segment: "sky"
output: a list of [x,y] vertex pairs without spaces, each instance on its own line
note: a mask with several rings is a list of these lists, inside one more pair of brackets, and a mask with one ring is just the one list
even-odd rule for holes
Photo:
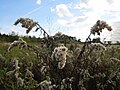
[[110,32],[107,30],[105,28],[100,36],[96,35],[95,36],[93,35],[91,36],[92,38],[101,37],[101,39],[104,39],[104,37],[107,42],[108,40],[115,41],[120,41],[120,9],[119,4],[120,6],[120,0],[1,0],[0,10],[0,33],[10,34],[13,31],[19,35],[28,35],[39,37],[40,33],[38,32],[34,32],[34,30],[30,31],[30,33],[26,34],[26,33],[25,29],[20,27],[20,25],[16,26],[13,25],[16,20],[21,17],[26,18],[30,18],[37,22],[47,31],[49,35],[53,36],[54,34],[58,32],[62,32],[64,34],[75,37],[78,39],[81,39],[81,41],[84,41],[90,33],[90,31],[91,27],[95,24],[97,20],[101,20],[106,21],[111,27],[112,25],[113,30]]

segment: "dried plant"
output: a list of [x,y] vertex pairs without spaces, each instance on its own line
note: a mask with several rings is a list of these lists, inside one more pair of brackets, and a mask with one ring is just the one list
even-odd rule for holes
[[26,33],[28,34],[31,30],[32,28],[36,26],[37,22],[35,22],[31,19],[27,18],[20,18],[13,24],[16,25],[19,23],[23,24],[21,26],[25,28],[27,28]]
[[57,63],[58,61],[58,67],[59,69],[63,69],[65,67],[66,61],[66,57],[68,48],[64,46],[59,46],[61,47],[57,47],[55,48],[53,53],[52,54],[52,59],[56,61]]
[[45,42],[46,46],[52,48],[53,50],[54,42],[54,38],[49,35],[46,31],[47,30],[45,30],[40,26],[41,25],[37,23],[39,22],[36,22],[29,18],[21,18],[17,19],[17,20],[14,24],[14,25],[18,25],[16,24],[21,23],[21,26],[27,29],[26,31],[27,35],[34,27],[36,27],[35,31],[36,33],[39,29],[40,33],[41,36],[41,33],[44,37]]
[[20,76],[17,80],[17,83],[18,87],[22,87],[24,84],[24,78],[23,80]]
[[18,79],[19,71],[20,67],[18,65],[18,61],[15,57],[14,59],[14,63],[13,66],[14,70],[10,71],[9,71],[5,74],[8,76],[14,75],[16,79],[17,77]]
[[14,25],[18,25],[16,24],[21,23],[21,26],[25,28],[26,28],[26,33],[28,34],[35,26],[36,28],[35,32],[39,30],[40,30],[41,34],[43,31],[43,36],[46,36],[46,34],[48,38],[49,37],[48,33],[37,23],[39,22],[36,22],[29,18],[19,18],[19,20],[18,18],[14,24]]
[[21,38],[19,38],[19,39],[12,42],[9,46],[7,50],[9,51],[7,52],[10,52],[12,48],[16,47],[17,45],[20,49],[24,49],[22,48],[27,47],[27,45],[26,41],[25,41]]
[[63,35],[62,32],[58,32],[53,36],[57,37],[61,37]]
[[[12,67],[8,64],[5,65],[11,67],[6,74],[7,78],[6,77],[2,80],[0,79],[4,84],[6,90],[12,89],[8,86],[14,87],[14,89],[19,90],[71,90],[120,90],[120,62],[120,58],[119,51],[117,46],[111,45],[105,46],[104,44],[96,43],[92,43],[91,40],[91,34],[96,34],[96,33],[100,35],[102,29],[107,28],[110,32],[112,29],[106,23],[106,22],[98,20],[96,24],[92,27],[95,27],[91,29],[90,34],[87,38],[85,42],[79,46],[75,45],[73,50],[73,48],[69,49],[73,42],[65,45],[65,46],[62,44],[60,45],[61,42],[55,42],[56,46],[55,47],[54,45],[52,50],[51,47],[44,46],[46,47],[42,47],[42,45],[38,46],[30,45],[27,44],[28,49],[23,50],[23,52],[30,54],[28,56],[24,55],[21,59],[22,65],[17,61],[19,60],[14,60]],[[32,56],[31,55],[36,57],[31,58],[27,58]],[[61,37],[61,34],[57,35]],[[48,38],[47,37],[47,41],[49,42]],[[42,38],[45,39],[46,41],[46,38]],[[11,83],[12,80],[12,85]]]
[[51,90],[50,85],[51,85],[51,81],[43,80],[45,81],[42,81],[39,85],[41,89],[42,90]]
[[95,25],[91,28],[91,33],[95,35],[96,32],[99,36],[101,31],[102,33],[102,29],[108,28],[107,29],[109,30],[107,31],[112,31],[111,25],[110,27],[105,21],[98,20]]
[[32,77],[30,78],[34,77],[34,75],[27,67],[26,70],[25,78],[27,78]]

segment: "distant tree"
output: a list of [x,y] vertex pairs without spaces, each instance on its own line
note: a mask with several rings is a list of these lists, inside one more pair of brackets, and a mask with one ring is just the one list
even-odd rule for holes
[[115,44],[120,45],[120,42],[118,41],[115,42],[117,43]]
[[78,42],[81,42],[81,39],[78,39]]
[[108,41],[108,44],[111,45],[112,41]]
[[98,38],[95,38],[91,41],[94,43],[101,43],[99,36]]
[[13,30],[10,35],[15,36],[16,34]]

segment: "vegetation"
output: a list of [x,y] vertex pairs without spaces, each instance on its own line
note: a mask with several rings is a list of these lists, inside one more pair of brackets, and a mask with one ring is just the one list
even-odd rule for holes
[[[16,36],[10,35],[0,35],[0,37],[4,37],[5,38],[0,38],[0,90],[120,90],[120,45],[106,45],[99,43],[99,39],[97,39],[97,43],[93,40],[90,39],[91,34],[100,34],[104,28],[106,28],[110,31],[111,31],[111,27],[104,22],[102,22],[99,19],[91,30],[90,34],[84,43],[82,43],[74,37],[68,36],[61,33],[58,33],[53,36],[49,36],[45,31],[44,29],[38,26],[38,30],[42,30],[44,38],[26,37],[20,37],[27,42],[23,44],[23,43],[18,44],[14,47],[8,52],[8,49],[11,43],[16,40],[19,40],[19,36],[15,35]],[[23,45],[23,47],[19,48],[21,44]],[[60,66],[62,61],[62,69]],[[29,25],[25,27],[27,28]],[[94,41],[94,43],[91,42]]]

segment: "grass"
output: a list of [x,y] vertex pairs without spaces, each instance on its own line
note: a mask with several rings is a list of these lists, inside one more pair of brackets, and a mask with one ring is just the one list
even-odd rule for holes
[[[51,61],[51,56],[52,52],[51,49],[47,48],[46,46],[42,47],[42,44],[38,43],[29,43],[27,44],[33,47],[31,48],[23,48],[22,50],[17,47],[13,48],[11,52],[6,52],[9,45],[9,43],[7,42],[0,42],[0,53],[3,57],[0,58],[1,62],[0,63],[0,89],[4,88],[6,90],[38,90],[41,88],[35,86],[37,85],[44,80],[46,80],[46,77],[49,76],[51,80],[51,84],[54,85],[55,83],[56,87],[52,90],[61,90],[61,83],[63,83],[64,90],[67,90],[67,87],[64,86],[64,84],[69,85],[65,82],[62,82],[62,80],[68,78],[70,75],[74,65],[76,61],[77,60],[73,61],[75,58],[73,58],[74,56],[69,57],[68,55],[67,59],[68,61],[64,69],[63,70],[59,70],[54,62]],[[83,89],[90,90],[100,90],[98,89],[105,90],[120,90],[120,82],[119,84],[120,78],[118,74],[120,73],[119,69],[120,67],[120,63],[118,62],[111,61],[110,58],[115,58],[120,59],[120,45],[109,45],[106,47],[107,49],[104,53],[99,55],[97,59],[97,53],[91,52],[89,56],[87,58],[88,52],[85,52],[85,54],[83,58],[82,57],[81,67],[77,66],[72,77],[76,78],[75,79],[72,84],[71,88],[74,90],[78,90],[76,89],[83,90]],[[14,75],[11,76],[11,78],[6,77],[6,72],[10,71],[14,69],[12,62],[14,59],[15,57],[19,62],[18,66],[20,67],[19,73],[19,77],[23,78],[24,80],[24,85],[18,88],[17,84],[16,86],[16,81]],[[33,77],[29,78],[26,79],[25,76],[26,71],[25,70],[26,67],[28,67],[30,71],[34,74],[34,79]],[[48,72],[43,73],[40,71],[41,69],[44,65],[45,62],[49,67],[47,71]],[[69,51],[72,44],[71,45],[70,43],[65,45],[69,48]],[[82,44],[78,44],[77,47],[82,48],[83,45]],[[71,52],[75,53],[74,52],[75,49],[72,49]],[[80,75],[79,75],[77,71],[81,72],[80,73]],[[79,81],[77,81],[77,79],[81,80]],[[75,85],[76,83],[77,82],[77,85]],[[74,87],[77,86],[78,88]],[[39,54],[38,56],[36,55]],[[115,72],[115,76],[114,74]],[[3,84],[4,82],[4,86]]]

